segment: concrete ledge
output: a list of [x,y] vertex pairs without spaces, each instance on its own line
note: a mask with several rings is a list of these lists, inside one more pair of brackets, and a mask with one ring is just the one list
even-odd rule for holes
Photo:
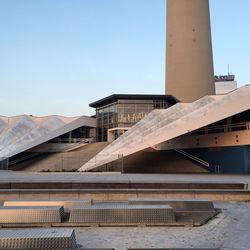
[[17,190],[9,189],[4,190],[0,190],[0,201],[4,201],[13,199],[17,200],[26,199],[57,199],[74,198],[72,199],[91,198],[95,201],[121,201],[126,202],[130,198],[165,198],[181,198],[204,199],[208,199],[214,201],[236,201],[243,202],[250,201],[250,190],[202,190],[194,189],[190,190],[182,189],[175,190],[169,189],[105,189],[70,189],[72,190],[64,189],[56,189],[52,190],[48,189],[32,189],[34,190],[26,189]]
[[129,182],[125,181],[123,182],[22,182],[0,183],[0,189],[104,189],[164,189],[223,189],[248,190],[248,184],[244,183],[233,183],[227,182],[229,183],[211,182]]
[[0,184],[0,189],[11,189],[11,187],[10,183],[6,183],[2,182]]

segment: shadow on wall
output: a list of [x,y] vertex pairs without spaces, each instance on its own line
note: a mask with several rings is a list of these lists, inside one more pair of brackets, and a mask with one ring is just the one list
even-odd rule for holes
[[151,148],[144,150],[124,158],[124,172],[129,173],[207,173],[208,171],[197,165],[187,160],[173,152],[169,152],[157,151]]

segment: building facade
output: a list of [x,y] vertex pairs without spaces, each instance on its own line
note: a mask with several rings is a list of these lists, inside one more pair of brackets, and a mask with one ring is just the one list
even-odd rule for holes
[[122,134],[139,121],[143,118],[154,109],[165,109],[177,103],[179,101],[172,96],[168,95],[124,95],[114,94],[90,104],[90,107],[96,108],[97,130],[97,142],[106,141],[112,141],[118,138]]
[[216,94],[226,94],[237,89],[237,81],[235,81],[235,76],[233,75],[227,75],[223,76],[215,76],[215,84]]

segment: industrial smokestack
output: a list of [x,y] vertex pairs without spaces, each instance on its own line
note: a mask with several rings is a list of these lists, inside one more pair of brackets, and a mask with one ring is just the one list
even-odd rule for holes
[[171,94],[183,102],[192,102],[206,95],[215,94],[214,74],[213,65],[212,45],[209,6],[209,0],[167,0],[167,32],[166,55],[166,94]]

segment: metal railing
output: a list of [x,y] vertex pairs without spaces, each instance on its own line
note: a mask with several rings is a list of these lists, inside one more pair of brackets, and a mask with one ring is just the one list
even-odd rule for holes
[[92,143],[96,142],[96,138],[95,137],[91,137],[89,138],[56,138],[49,141],[47,142],[52,143],[80,143],[85,142]]
[[195,156],[184,151],[179,149],[175,149],[175,151],[187,157],[192,160],[205,166],[209,168],[210,167],[210,163],[207,162]]
[[224,125],[217,126],[205,127],[191,132],[187,135],[200,135],[207,134],[218,133],[231,132],[235,131],[250,130],[250,122],[242,122],[244,123],[239,123]]

